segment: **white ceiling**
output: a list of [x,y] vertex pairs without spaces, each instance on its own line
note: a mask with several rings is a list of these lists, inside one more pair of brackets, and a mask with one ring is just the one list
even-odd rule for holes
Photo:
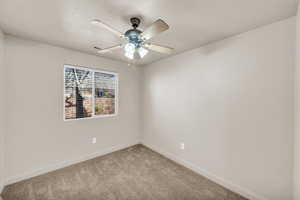
[[[142,18],[142,23],[140,27],[142,30],[157,19],[160,18],[167,22],[170,26],[169,30],[154,38],[152,41],[159,44],[170,46],[175,48],[174,54],[198,47],[204,44],[221,39],[239,33],[295,15],[298,1],[296,0],[0,0],[0,26],[6,33],[22,37],[82,51],[89,53],[96,54],[96,51],[92,48],[96,45],[102,48],[108,47],[119,43],[120,39],[106,30],[89,24],[90,20],[97,18],[109,24],[119,30],[123,32],[130,28],[129,19],[132,16],[138,16]],[[167,56],[152,52],[141,60],[135,62],[138,64],[147,64]],[[123,56],[122,49],[114,52],[101,55],[106,57],[131,62]]]

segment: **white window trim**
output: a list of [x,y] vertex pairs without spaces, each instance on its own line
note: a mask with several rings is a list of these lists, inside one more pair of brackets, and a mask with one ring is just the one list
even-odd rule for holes
[[[119,86],[119,77],[118,73],[109,71],[101,70],[100,70],[96,68],[92,68],[75,65],[69,64],[64,64],[63,67],[63,120],[67,122],[69,121],[82,120],[94,119],[101,118],[114,117],[118,115],[118,102],[119,96],[118,98]],[[92,116],[90,117],[80,118],[70,119],[66,119],[65,116],[65,68],[69,68],[74,68],[78,69],[91,71],[93,72],[97,72],[115,75],[116,79],[115,98],[115,112],[114,114],[96,115],[95,114],[95,109],[94,107],[95,103],[95,97],[94,99],[95,90],[94,92],[95,87],[93,83],[92,92]],[[94,73],[92,73],[93,78],[94,77]]]

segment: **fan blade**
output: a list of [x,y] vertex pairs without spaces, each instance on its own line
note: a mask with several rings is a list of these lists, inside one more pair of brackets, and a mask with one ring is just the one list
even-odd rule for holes
[[102,49],[98,47],[93,47],[98,50],[97,52],[101,54],[113,51],[114,50],[122,48],[122,45],[120,44],[118,45],[117,45],[103,49]]
[[100,26],[106,29],[116,35],[121,38],[125,37],[124,36],[121,32],[113,28],[107,24],[101,21],[102,20],[95,19],[91,21],[92,24]]
[[174,48],[163,46],[150,43],[145,43],[147,44],[142,45],[146,48],[153,51],[166,54],[171,54],[173,52]]
[[159,19],[152,24],[142,33],[141,32],[141,36],[143,40],[147,40],[159,34],[160,33],[165,31],[169,29],[169,25],[162,20],[160,19]]

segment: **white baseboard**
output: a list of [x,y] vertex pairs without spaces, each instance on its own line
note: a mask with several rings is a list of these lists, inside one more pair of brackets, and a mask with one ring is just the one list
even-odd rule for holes
[[79,157],[81,158],[65,161],[59,163],[53,164],[43,168],[37,169],[21,174],[20,174],[7,178],[4,184],[4,185],[8,185],[24,180],[40,175],[59,169],[75,164],[92,159],[101,156],[120,150],[124,149],[126,148],[141,143],[138,141],[132,143],[117,145],[109,148],[90,154],[83,156]]
[[270,200],[266,198],[256,194],[255,193],[251,191],[241,187],[231,182],[225,180],[211,173],[206,170],[202,169],[188,161],[184,160],[173,154],[165,151],[158,147],[154,145],[143,142],[142,143],[142,144],[151,149],[180,164],[207,178],[220,185],[230,190],[247,198],[251,200]]

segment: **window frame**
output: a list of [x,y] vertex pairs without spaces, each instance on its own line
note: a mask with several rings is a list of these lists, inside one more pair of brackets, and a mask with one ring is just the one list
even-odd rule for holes
[[[118,111],[119,93],[119,75],[117,72],[107,71],[101,69],[95,68],[86,67],[72,64],[64,64],[63,67],[63,120],[67,122],[67,121],[84,120],[90,119],[103,118],[114,117],[118,115]],[[65,103],[66,105],[65,98],[65,69],[67,68],[72,68],[82,70],[86,70],[92,72],[92,78],[93,82],[92,87],[92,116],[90,117],[79,118],[71,119],[66,119],[65,116]],[[107,114],[99,115],[95,115],[95,91],[94,76],[94,72],[98,72],[103,73],[110,74],[115,76],[115,101],[114,99],[115,107],[115,113],[113,114]]]

